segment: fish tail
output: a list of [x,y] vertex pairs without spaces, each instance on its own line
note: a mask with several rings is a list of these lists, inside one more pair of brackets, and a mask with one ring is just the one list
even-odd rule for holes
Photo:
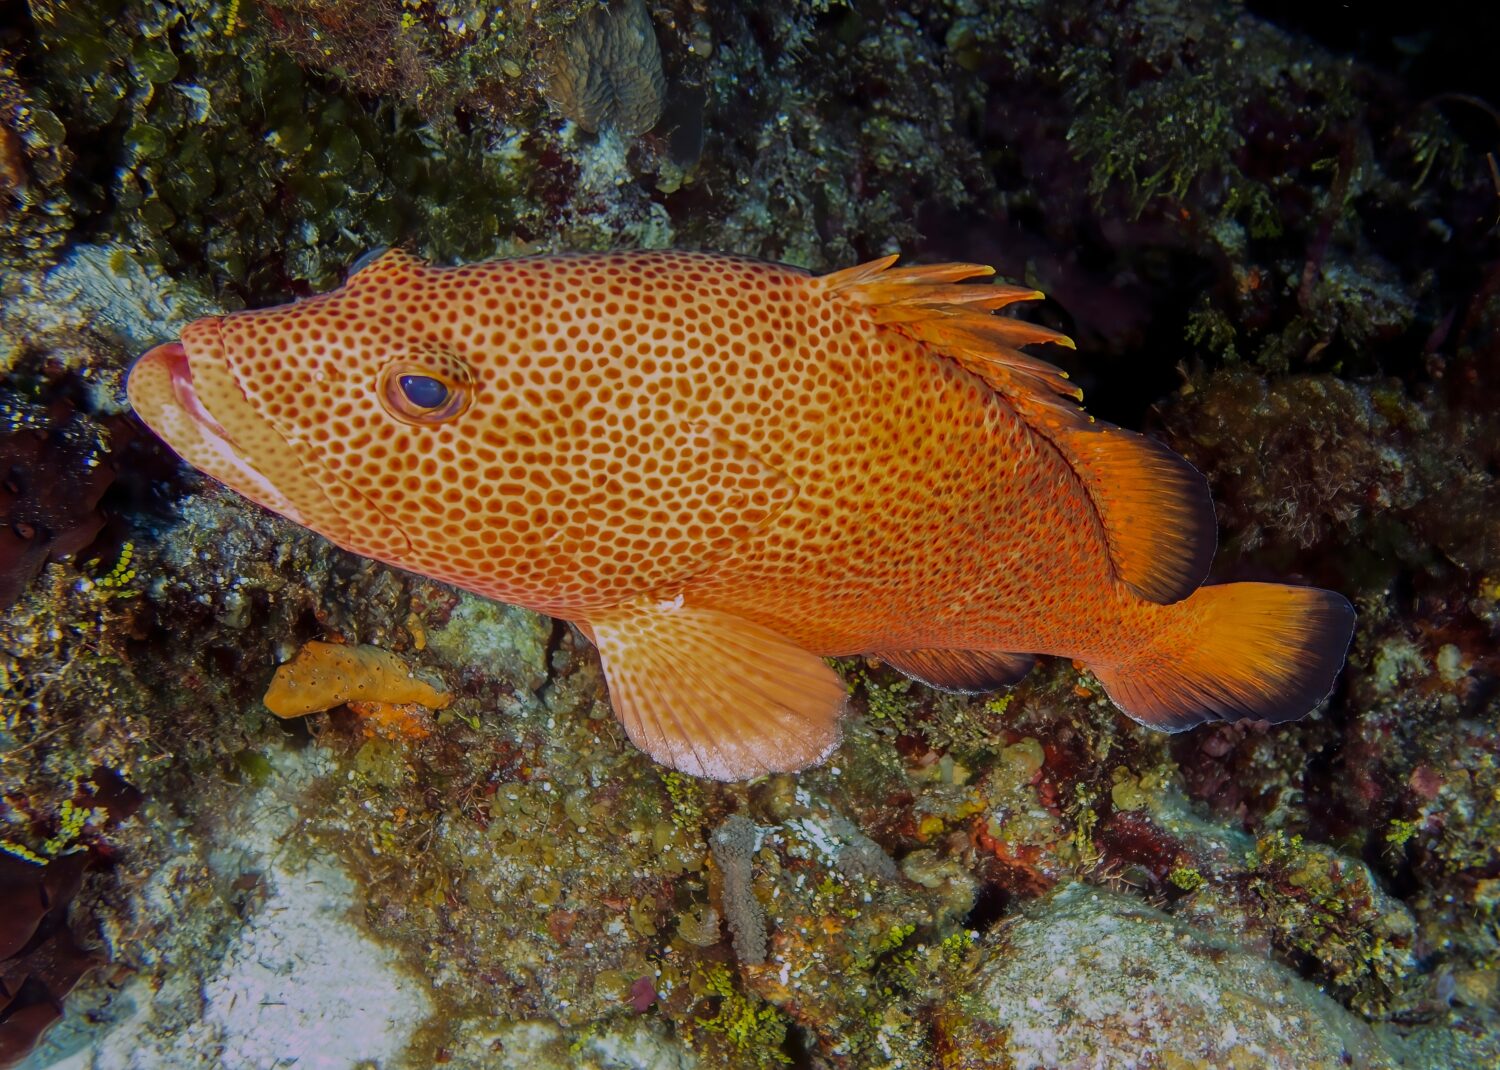
[[1354,609],[1344,597],[1323,589],[1264,583],[1234,583],[1202,587],[1182,602],[1153,608],[1147,618],[1157,624],[1136,655],[1119,663],[1089,665],[1117,706],[1141,723],[1166,731],[1180,731],[1205,721],[1263,720],[1277,723],[1302,717],[1329,695],[1345,659],[1354,624]]

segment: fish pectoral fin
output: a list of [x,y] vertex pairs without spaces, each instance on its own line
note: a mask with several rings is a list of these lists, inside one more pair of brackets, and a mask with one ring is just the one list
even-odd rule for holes
[[681,601],[660,602],[638,599],[589,618],[616,714],[633,743],[660,763],[684,773],[724,781],[744,780],[770,773],[797,770],[820,761],[836,747],[847,692],[838,676],[818,657],[770,630],[729,613],[683,605]]
[[931,687],[950,692],[973,694],[993,691],[1019,682],[1033,667],[1036,658],[1030,654],[948,649],[928,649],[913,651],[879,651],[873,655],[908,677]]

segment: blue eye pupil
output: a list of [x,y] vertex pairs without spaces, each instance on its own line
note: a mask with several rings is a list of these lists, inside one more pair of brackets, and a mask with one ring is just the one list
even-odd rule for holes
[[435,408],[444,403],[449,397],[449,389],[443,382],[431,377],[419,375],[402,375],[399,380],[401,390],[412,405],[422,409]]

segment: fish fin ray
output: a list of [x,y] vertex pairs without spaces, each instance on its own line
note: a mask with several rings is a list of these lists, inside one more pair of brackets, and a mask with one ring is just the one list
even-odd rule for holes
[[1072,341],[1060,333],[1019,320],[992,316],[988,312],[1015,302],[1039,299],[1045,295],[1034,288],[1004,285],[956,285],[964,280],[994,275],[992,267],[966,263],[945,263],[894,268],[894,255],[818,278],[826,289],[866,306],[878,324],[925,344],[974,373],[1005,397],[1025,396],[1040,387],[1078,401],[1080,394],[1060,368],[1020,352],[1019,346],[1049,341],[1072,348]]
[[837,675],[818,657],[767,628],[726,612],[637,598],[621,606],[591,615],[587,623],[596,640],[614,710],[632,741],[654,759],[684,773],[725,781],[744,780],[770,773],[797,770],[822,760],[837,744],[846,691]]
[[1189,462],[1151,438],[1107,424],[1097,423],[1086,428],[1049,436],[1083,483],[1105,534],[1108,550],[1116,575],[1140,597],[1162,604],[1174,603],[1192,594],[1207,577],[1217,545],[1217,524],[1207,480]]
[[1079,479],[1094,508],[1117,577],[1143,599],[1168,604],[1188,596],[1206,578],[1217,542],[1217,527],[1207,483],[1191,464],[1147,437],[1092,420],[1077,404],[1083,396],[1061,368],[1021,351],[1021,346],[1044,343],[1072,346],[1070,339],[1049,329],[986,311],[1016,301],[1040,298],[1040,292],[1021,287],[956,284],[993,271],[979,265],[955,263],[894,268],[890,257],[822,278],[830,289],[867,305],[878,324],[927,345],[935,356],[949,359],[981,379],[1031,427],[1054,446]]
[[1166,640],[1148,641],[1134,659],[1115,665],[1089,665],[1115,704],[1134,719],[1153,728],[1177,732],[1206,721],[1264,720],[1274,722],[1299,719],[1328,697],[1344,662],[1355,620],[1354,608],[1340,594],[1317,588],[1264,583],[1234,583],[1202,587],[1187,599],[1164,611],[1190,615],[1183,627],[1165,627]]
[[878,651],[873,655],[908,677],[933,688],[956,693],[975,694],[993,691],[1016,684],[1029,672],[1036,659],[1030,654],[953,649],[925,649],[913,651]]

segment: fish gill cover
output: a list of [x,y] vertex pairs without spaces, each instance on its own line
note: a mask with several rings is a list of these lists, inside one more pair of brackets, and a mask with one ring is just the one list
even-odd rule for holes
[[[0,6],[0,478],[10,604],[0,614],[0,822],[9,897],[70,877],[0,980],[4,1054],[40,1066],[83,1049],[102,1067],[258,1065],[317,1056],[331,1066],[811,1065],[988,1067],[1246,1061],[1287,1067],[1492,1065],[1500,1055],[1497,636],[1499,625],[1500,123],[1468,57],[1494,36],[1482,13],[1437,6],[1357,22],[1271,5],[1165,0],[1111,8],[1075,3],[476,4],[465,0],[13,0]],[[134,357],[199,315],[274,305],[335,287],[363,252],[395,245],[442,264],[521,254],[642,248],[716,249],[826,272],[901,252],[905,263],[990,263],[1005,282],[1049,295],[1025,319],[1075,339],[1078,353],[1050,353],[1099,418],[1162,441],[1204,474],[1218,507],[1214,581],[1294,580],[1348,593],[1359,615],[1348,666],[1328,704],[1291,725],[1217,724],[1166,737],[1117,714],[1093,675],[1047,660],[1009,692],[940,694],[860,656],[835,663],[848,708],[842,745],[817,769],[728,786],[662,770],[622,738],[593,647],[573,628],[348,554],[185,469],[125,411],[122,380]],[[262,704],[276,669],[313,641],[386,651],[453,700],[386,723],[347,705],[284,722]],[[548,69],[568,41],[644,8],[660,58],[660,118],[590,122],[558,101]],[[112,774],[144,794],[133,816],[90,800]],[[62,1016],[27,1057],[39,1021]]]

